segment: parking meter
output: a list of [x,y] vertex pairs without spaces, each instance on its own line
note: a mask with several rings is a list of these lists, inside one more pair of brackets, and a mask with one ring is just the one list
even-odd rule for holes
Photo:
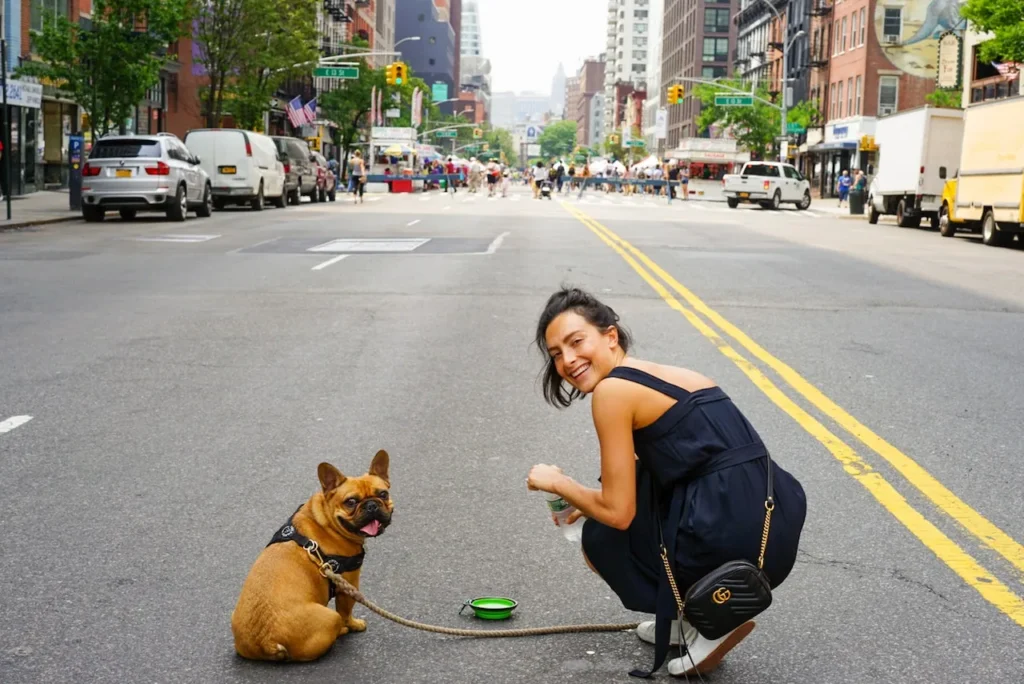
[[70,165],[69,174],[69,198],[71,210],[80,210],[82,203],[81,193],[82,183],[82,161],[84,146],[84,136],[80,135],[73,135],[69,137],[69,161]]

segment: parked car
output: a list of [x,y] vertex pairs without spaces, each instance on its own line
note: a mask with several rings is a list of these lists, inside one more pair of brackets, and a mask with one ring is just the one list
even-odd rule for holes
[[295,205],[300,204],[300,197],[304,195],[310,197],[312,202],[316,202],[318,198],[317,187],[317,173],[315,164],[308,146],[305,141],[298,138],[287,136],[271,136],[278,150],[286,155],[285,167],[286,175],[286,192],[289,202]]
[[337,179],[326,158],[318,152],[314,152],[312,156],[314,157],[318,168],[318,177],[319,199],[322,202],[328,199],[332,202],[336,200],[336,193]]
[[270,137],[254,132],[236,129],[212,128],[190,130],[185,137],[185,143],[200,155],[201,165],[212,180],[213,207],[220,210],[229,204],[249,204],[253,210],[263,210],[266,199],[279,208],[286,207],[284,161]]
[[739,174],[728,174],[723,177],[723,193],[730,208],[735,208],[741,203],[757,203],[763,208],[778,209],[783,202],[793,203],[801,210],[808,209],[811,203],[810,184],[795,167],[787,163],[760,161],[745,163]]
[[106,136],[96,141],[82,170],[82,216],[88,222],[103,221],[107,210],[117,210],[124,220],[135,219],[137,212],[164,212],[170,220],[185,221],[188,210],[194,210],[199,217],[209,217],[212,212],[212,195],[209,177],[200,165],[200,160],[172,133],[161,133],[154,135],[116,135]]

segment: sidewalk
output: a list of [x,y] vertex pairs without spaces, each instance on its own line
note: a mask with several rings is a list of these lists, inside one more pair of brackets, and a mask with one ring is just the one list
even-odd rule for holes
[[812,200],[810,209],[814,212],[827,214],[834,217],[846,219],[863,220],[867,220],[867,212],[865,207],[865,213],[860,215],[851,215],[849,206],[839,207],[837,198],[828,198],[822,199],[816,198]]
[[39,191],[11,198],[11,220],[6,219],[6,198],[0,202],[0,231],[27,226],[75,220],[81,218],[81,212],[69,210],[69,195],[66,191]]

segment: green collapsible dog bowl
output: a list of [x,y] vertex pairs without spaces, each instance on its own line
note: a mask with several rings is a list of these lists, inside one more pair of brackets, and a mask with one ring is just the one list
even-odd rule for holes
[[511,615],[512,611],[517,607],[517,602],[513,599],[502,597],[478,597],[465,602],[459,612],[461,614],[465,607],[470,607],[478,618],[490,620],[501,620],[508,619]]

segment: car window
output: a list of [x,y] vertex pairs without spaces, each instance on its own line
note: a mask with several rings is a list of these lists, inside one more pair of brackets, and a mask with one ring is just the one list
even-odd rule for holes
[[749,176],[775,177],[779,177],[779,172],[778,167],[765,164],[747,164],[742,173]]
[[96,142],[90,154],[91,159],[119,158],[162,157],[159,140],[147,139],[119,139],[117,140],[101,140]]
[[787,166],[782,168],[787,178],[795,179],[799,180],[799,175],[794,168]]

